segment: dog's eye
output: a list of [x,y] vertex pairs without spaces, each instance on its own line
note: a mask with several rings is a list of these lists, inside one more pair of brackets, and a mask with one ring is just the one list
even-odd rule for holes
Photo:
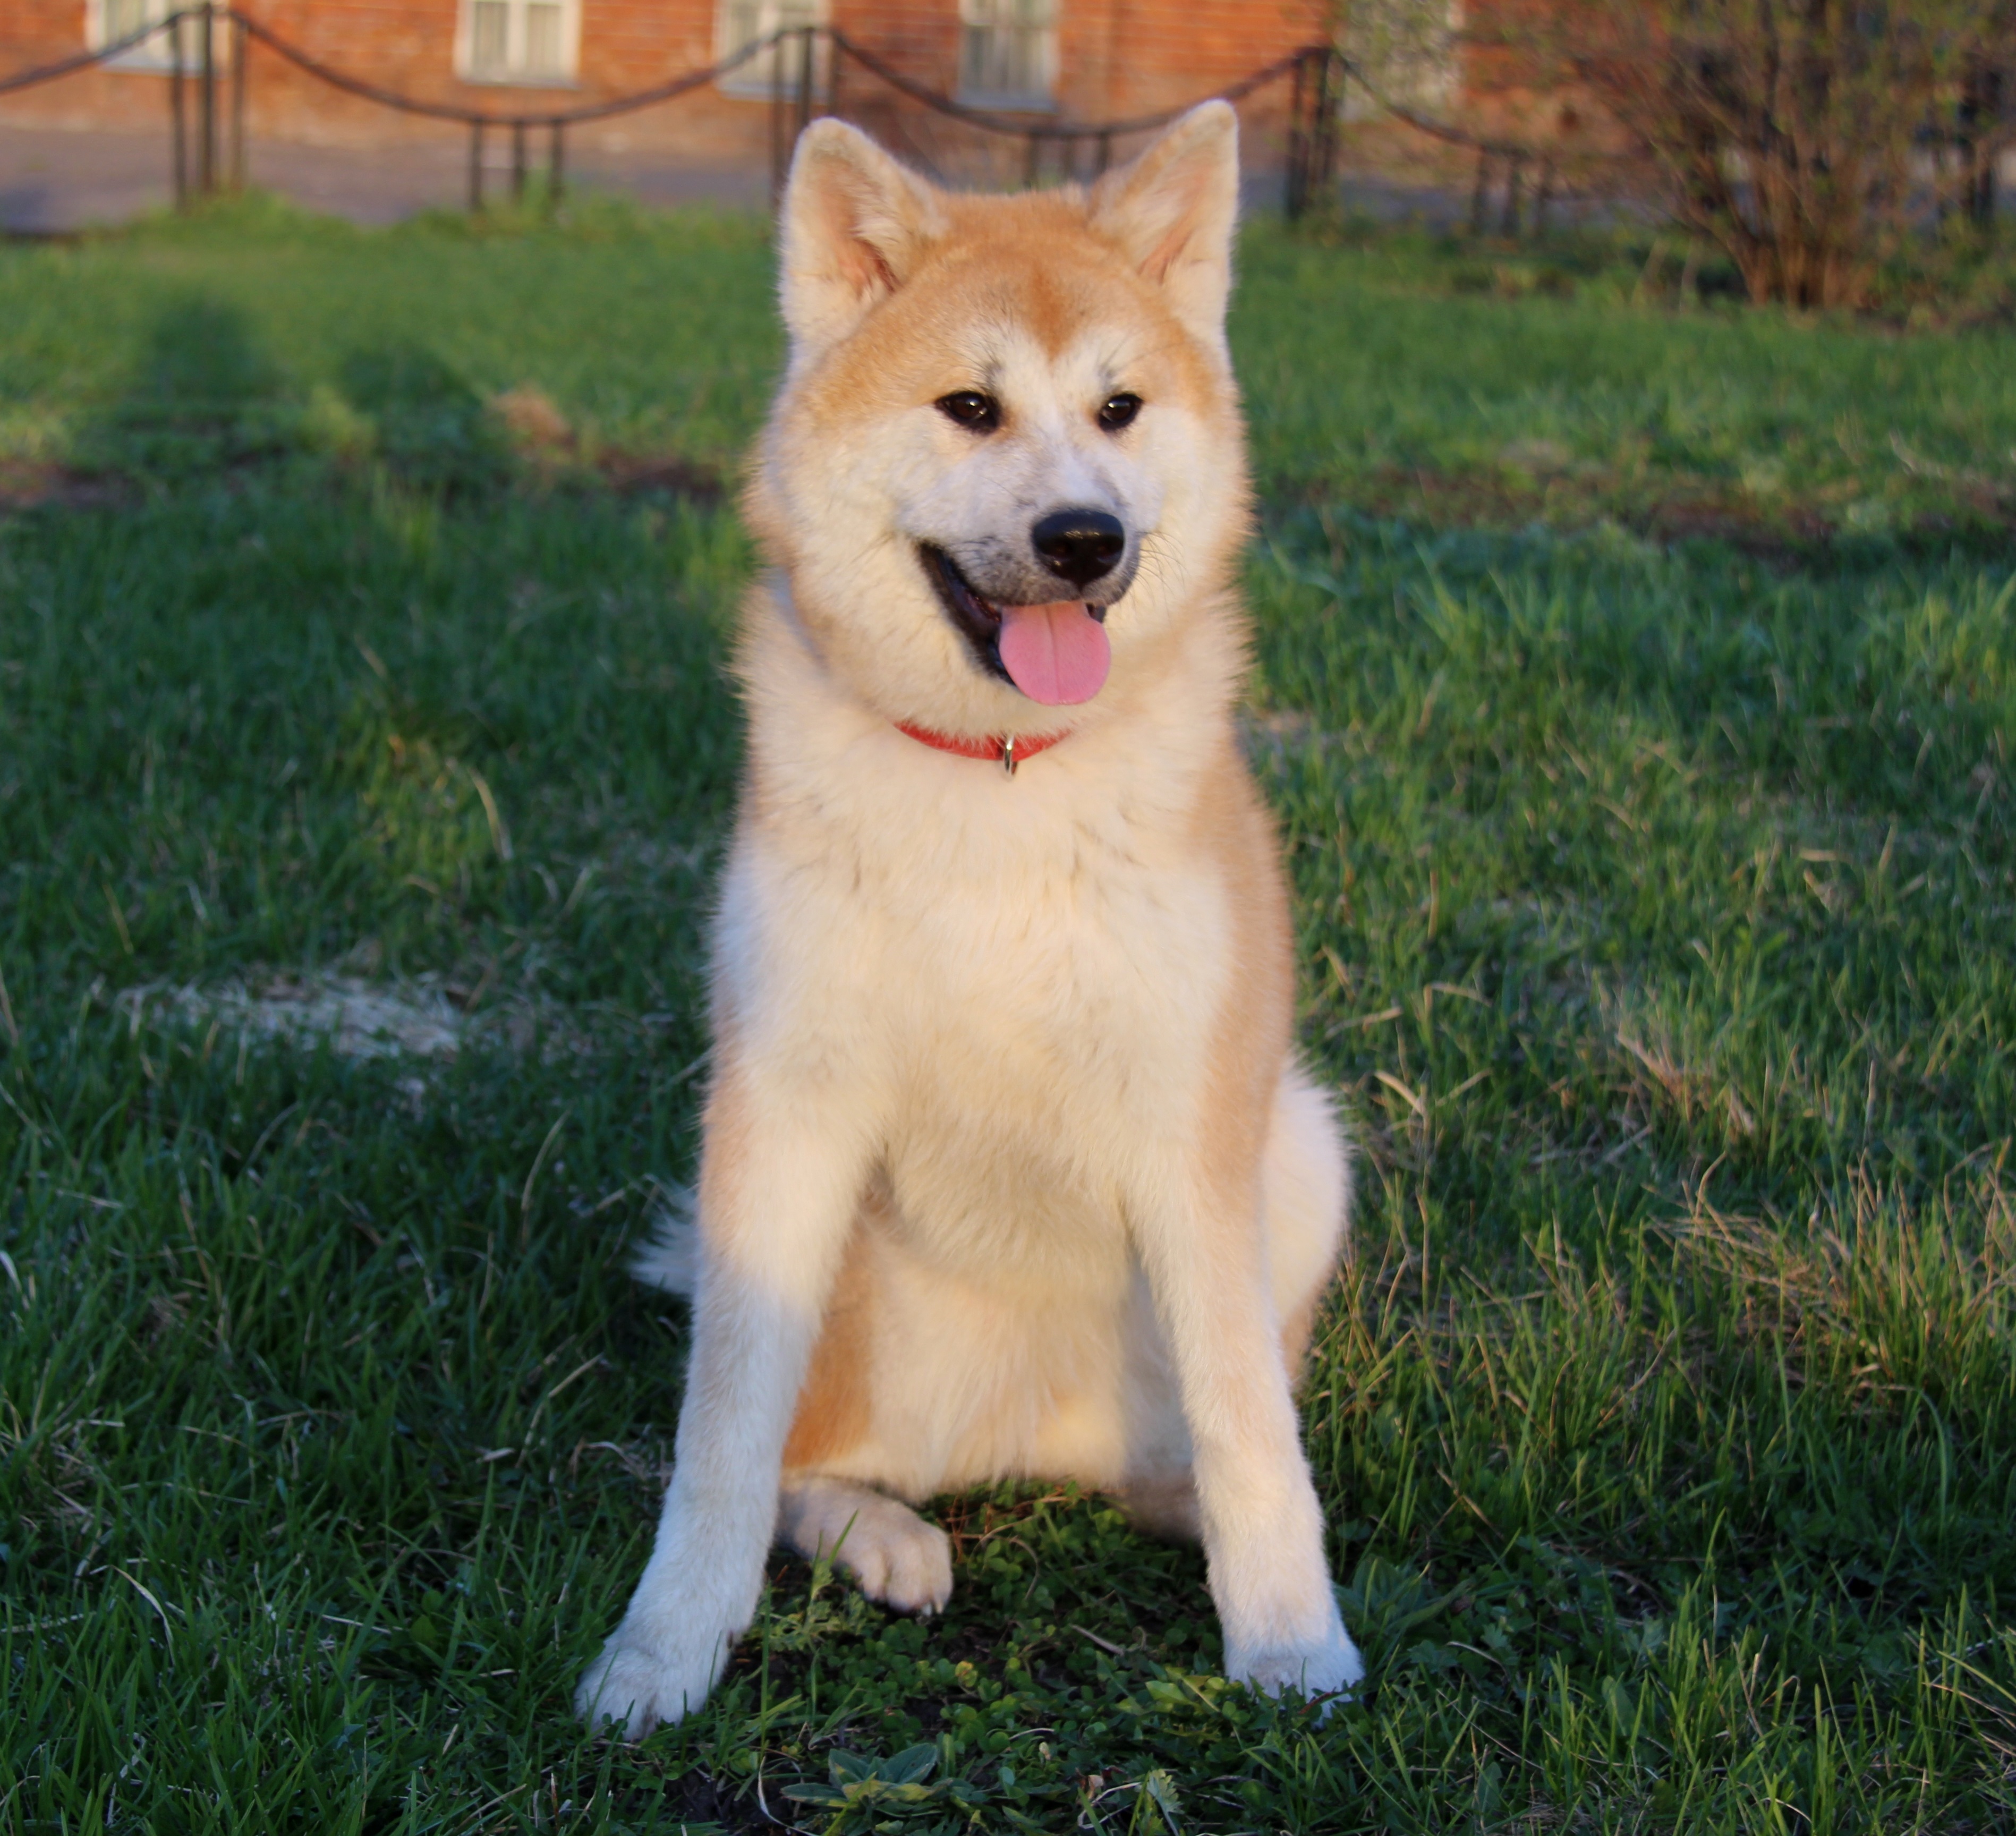
[[1133,422],[1143,405],[1142,399],[1133,393],[1122,392],[1111,397],[1100,408],[1097,416],[1100,427],[1109,431],[1117,431],[1125,428]]
[[938,399],[935,406],[957,424],[977,432],[990,432],[999,427],[1001,419],[1000,404],[992,397],[975,391],[956,391]]

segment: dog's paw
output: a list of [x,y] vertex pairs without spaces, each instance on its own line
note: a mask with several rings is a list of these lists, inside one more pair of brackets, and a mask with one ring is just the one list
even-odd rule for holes
[[704,1658],[692,1652],[662,1651],[619,1627],[583,1676],[575,1694],[575,1710],[592,1729],[607,1723],[631,1741],[640,1740],[662,1723],[675,1723],[702,1706],[725,1664],[728,1640],[720,1640]]
[[1334,1625],[1327,1636],[1309,1646],[1268,1649],[1240,1654],[1227,1665],[1228,1676],[1272,1696],[1292,1690],[1308,1699],[1347,1695],[1362,1681],[1366,1669],[1361,1656],[1340,1622]]
[[952,1590],[951,1547],[946,1534],[896,1499],[848,1482],[816,1478],[787,1483],[779,1522],[780,1537],[809,1560],[825,1557],[852,1578],[867,1596],[898,1611],[926,1615],[943,1610]]
[[876,1511],[872,1525],[858,1521],[840,1550],[839,1561],[869,1597],[903,1613],[930,1615],[942,1610],[949,1599],[952,1584],[950,1542],[945,1532],[892,1502],[887,1511]]

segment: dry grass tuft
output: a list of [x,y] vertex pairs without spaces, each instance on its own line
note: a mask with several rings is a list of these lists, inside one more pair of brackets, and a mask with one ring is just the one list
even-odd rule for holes
[[535,384],[523,383],[491,398],[489,409],[519,448],[533,452],[553,453],[571,451],[576,442],[576,431],[550,396]]

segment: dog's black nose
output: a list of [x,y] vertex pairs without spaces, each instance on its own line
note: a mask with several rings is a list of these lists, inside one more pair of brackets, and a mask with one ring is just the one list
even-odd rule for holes
[[1109,572],[1125,552],[1126,537],[1123,524],[1112,514],[1095,509],[1076,508],[1053,512],[1035,523],[1031,533],[1034,546],[1049,570],[1081,589]]

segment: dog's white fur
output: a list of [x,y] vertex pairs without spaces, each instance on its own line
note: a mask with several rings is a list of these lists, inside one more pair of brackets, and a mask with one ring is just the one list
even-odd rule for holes
[[[1311,1318],[1343,1243],[1349,1196],[1346,1151],[1330,1107],[1293,1058],[1291,934],[1276,848],[1233,739],[1246,632],[1231,581],[1249,509],[1224,326],[1237,183],[1236,120],[1222,103],[1188,115],[1133,164],[1084,192],[977,200],[940,193],[838,122],[817,123],[801,140],[783,213],[781,292],[792,355],[749,494],[751,517],[776,567],[747,603],[740,661],[751,723],[744,792],[714,940],[715,1066],[693,1240],[671,1239],[645,1273],[694,1292],[694,1351],[656,1546],[625,1616],[579,1686],[581,1712],[639,1733],[703,1702],[753,1615],[772,1538],[836,1557],[875,1598],[920,1613],[943,1607],[953,1583],[947,1539],[902,1502],[1006,1475],[1067,1476],[1120,1493],[1153,1526],[1202,1535],[1230,1676],[1314,1695],[1348,1688],[1363,1670],[1338,1613],[1291,1391]],[[1026,574],[1030,519],[1060,505],[1106,509],[1129,531],[1109,616],[1111,675],[1082,707],[1042,710],[979,665],[937,602],[918,556],[928,542],[990,582]],[[1014,776],[908,737],[897,721],[965,738],[1071,731]],[[1000,430],[977,435],[932,405],[961,389],[1000,401]],[[1146,404],[1124,433],[1100,425],[1100,405],[1124,390]]]

